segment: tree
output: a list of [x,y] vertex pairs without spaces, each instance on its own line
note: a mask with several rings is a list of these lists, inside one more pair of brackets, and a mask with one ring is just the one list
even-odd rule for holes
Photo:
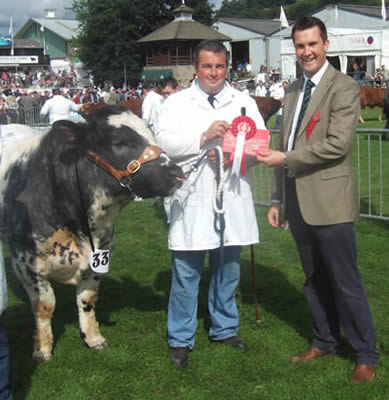
[[[112,0],[108,2],[104,0],[74,0],[72,7],[80,26],[80,31],[74,42],[77,54],[87,69],[91,71],[97,84],[109,80],[119,84],[124,81],[124,70],[129,80],[138,80],[143,66],[141,62],[141,49],[137,42],[137,40],[173,20],[173,10],[181,4],[181,0]],[[189,0],[185,3],[194,9],[194,18],[198,21],[209,25],[214,22],[214,12],[207,0]]]

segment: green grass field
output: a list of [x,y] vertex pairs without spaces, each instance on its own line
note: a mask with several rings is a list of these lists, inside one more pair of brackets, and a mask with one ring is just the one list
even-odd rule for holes
[[[344,352],[338,357],[325,357],[312,363],[293,365],[288,362],[289,357],[309,346],[311,335],[311,320],[302,289],[304,279],[295,245],[289,231],[275,230],[269,227],[266,221],[266,209],[258,207],[257,217],[261,234],[261,244],[255,246],[257,285],[260,321],[256,321],[253,300],[251,263],[249,249],[244,249],[241,266],[241,280],[238,293],[238,303],[240,314],[240,334],[250,344],[250,352],[242,354],[233,349],[211,344],[207,336],[209,321],[207,309],[207,289],[209,281],[209,269],[205,268],[199,294],[199,323],[194,351],[190,355],[190,364],[185,370],[176,370],[169,362],[166,335],[166,314],[171,275],[170,255],[167,249],[167,228],[163,212],[150,200],[128,204],[116,225],[116,247],[110,272],[102,281],[97,311],[102,333],[111,345],[100,351],[88,350],[80,341],[74,286],[53,285],[58,299],[53,322],[55,341],[53,361],[41,364],[31,360],[34,323],[27,297],[11,269],[7,268],[9,284],[9,307],[7,315],[7,329],[11,348],[12,386],[15,400],[138,400],[161,399],[208,400],[280,400],[389,399],[389,348],[388,277],[389,235],[388,222],[363,219],[356,224],[360,268],[364,279],[377,329],[377,336],[381,357],[375,380],[369,384],[355,386],[348,383],[354,364],[351,349],[344,342]],[[11,261],[6,256],[7,266]]]

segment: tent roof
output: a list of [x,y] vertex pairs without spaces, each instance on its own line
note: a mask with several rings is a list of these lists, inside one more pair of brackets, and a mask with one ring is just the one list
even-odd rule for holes
[[[220,22],[234,26],[257,33],[267,36],[272,34],[280,30],[280,19],[274,19],[271,20],[261,19],[237,18],[219,18],[217,22]],[[293,23],[293,21],[289,21],[289,24]]]

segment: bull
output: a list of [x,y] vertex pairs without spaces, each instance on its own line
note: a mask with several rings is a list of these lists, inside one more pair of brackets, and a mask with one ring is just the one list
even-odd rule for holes
[[[109,264],[109,251],[112,247],[114,224],[122,209],[135,195],[145,198],[170,195],[184,178],[182,170],[167,157],[157,146],[152,146],[153,138],[143,121],[127,110],[119,107],[105,107],[96,112],[87,123],[76,123],[69,121],[57,121],[48,133],[40,135],[22,133],[22,140],[10,141],[4,150],[0,170],[0,217],[1,239],[6,244],[11,254],[13,268],[29,296],[36,325],[33,347],[33,359],[48,360],[52,357],[53,339],[51,321],[55,306],[55,295],[49,280],[77,286],[76,300],[78,309],[81,340],[91,349],[100,349],[106,345],[106,339],[100,334],[95,312],[99,283]],[[17,133],[18,125],[10,125],[6,128]]]

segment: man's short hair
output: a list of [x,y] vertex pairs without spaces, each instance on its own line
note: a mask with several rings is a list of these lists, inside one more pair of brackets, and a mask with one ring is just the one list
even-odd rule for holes
[[327,31],[325,24],[318,18],[310,16],[306,16],[297,20],[292,29],[292,38],[294,42],[294,40],[296,31],[302,31],[313,28],[313,27],[317,26],[319,28],[321,39],[322,37],[323,42],[327,41],[328,40]]
[[52,91],[53,96],[56,95],[60,95],[61,93],[59,88],[53,88]]
[[167,87],[170,87],[175,90],[178,86],[178,84],[177,80],[173,77],[167,77],[163,79],[162,78],[161,85],[161,89],[163,89]]
[[199,58],[199,54],[201,50],[203,50],[215,53],[222,53],[225,55],[226,65],[228,68],[228,53],[226,48],[223,44],[223,43],[217,40],[203,40],[203,41],[199,43],[196,47],[194,51],[194,62],[195,66],[198,66]]

